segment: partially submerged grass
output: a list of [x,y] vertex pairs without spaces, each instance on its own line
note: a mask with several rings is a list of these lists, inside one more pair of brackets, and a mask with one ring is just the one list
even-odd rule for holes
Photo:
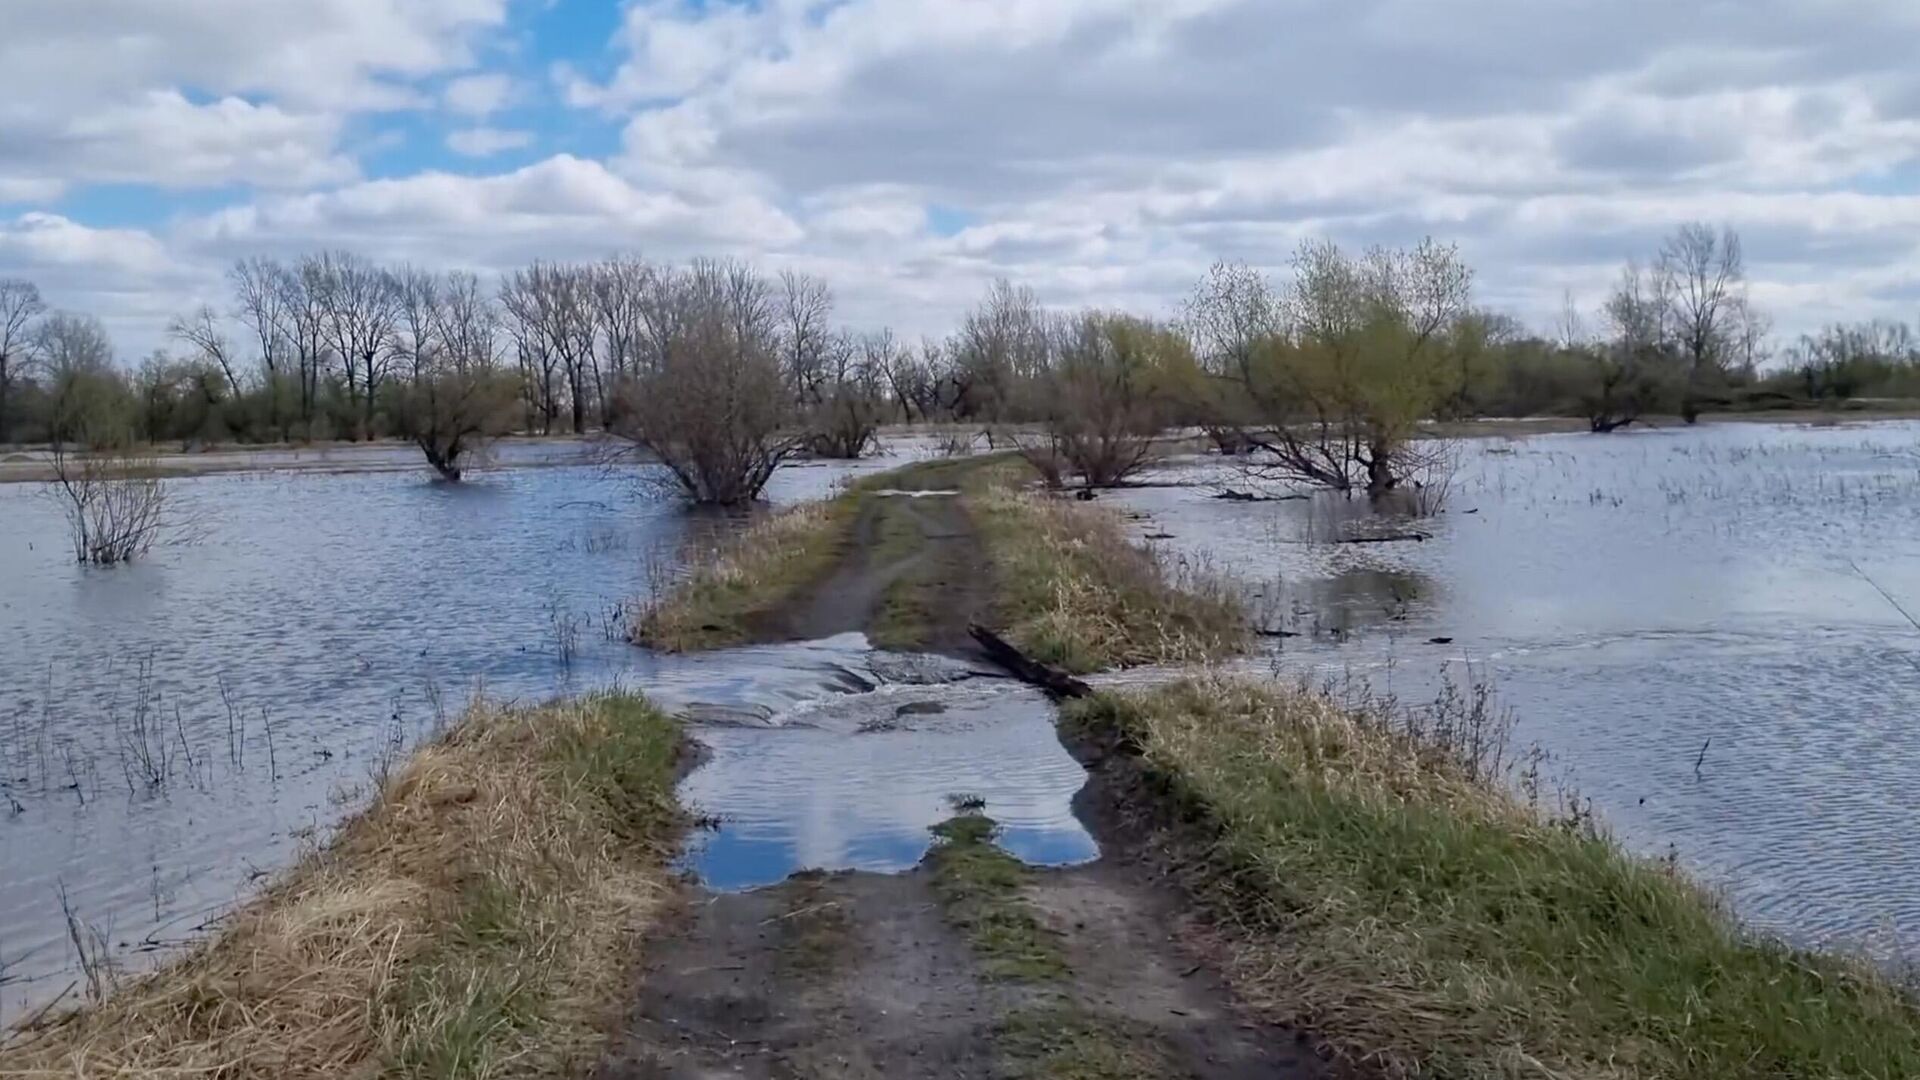
[[103,1004],[23,1033],[0,1053],[0,1076],[118,1077],[531,1077],[577,1073],[596,1051],[603,1024],[620,997],[635,937],[669,887],[666,860],[679,817],[671,795],[680,738],[672,722],[637,697],[611,696],[529,709],[477,706],[444,737],[419,751],[379,792],[373,805],[236,916],[224,932],[181,960],[126,987]]
[[743,643],[752,637],[752,618],[778,608],[829,572],[844,551],[861,505],[857,497],[845,496],[836,499],[802,504],[767,516],[714,546],[688,554],[690,569],[684,579],[636,605],[629,618],[634,643],[667,651],[696,651]]
[[1068,972],[1056,934],[1041,925],[1021,895],[1031,870],[993,842],[999,826],[981,813],[966,810],[932,829],[939,842],[925,859],[948,917],[966,936],[989,976],[1001,979],[1037,981],[1061,978]]
[[1196,569],[1166,562],[1159,554],[1133,542],[1113,512],[1014,486],[1004,482],[980,485],[969,494],[969,504],[996,571],[996,617],[1005,636],[1034,658],[1079,673],[1146,664],[1202,662],[1245,650],[1252,635],[1247,612],[1235,589]]
[[1745,934],[1711,898],[1667,866],[1634,859],[1580,818],[1557,820],[1507,792],[1455,725],[1408,727],[1377,713],[1349,711],[1325,696],[1219,680],[1185,681],[1141,694],[1099,696],[1071,707],[1066,720],[1097,739],[1137,749],[1147,784],[1179,818],[1206,830],[1207,861],[1194,883],[1238,953],[1229,968],[1242,994],[1276,1018],[1322,1036],[1342,1057],[1396,1077],[1900,1077],[1920,1075],[1920,1016],[1912,999],[1864,964],[1799,951]]

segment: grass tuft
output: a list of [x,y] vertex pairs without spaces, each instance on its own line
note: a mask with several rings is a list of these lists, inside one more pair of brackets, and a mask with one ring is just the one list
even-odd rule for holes
[[993,820],[978,812],[963,812],[932,828],[939,842],[926,858],[948,917],[967,937],[990,978],[1039,982],[1064,977],[1068,971],[1056,935],[1041,925],[1029,909],[1022,894],[1031,870],[994,843],[999,828]]
[[679,741],[673,722],[636,697],[609,696],[530,709],[476,706],[440,740],[421,749],[335,837],[236,915],[225,931],[181,960],[128,986],[102,1004],[21,1033],[0,1052],[0,1076],[302,1078],[350,1076],[493,1078],[555,1075],[580,1067],[598,1047],[601,1023],[620,996],[636,934],[671,887],[665,861],[679,820],[670,798]]
[[1485,767],[1490,740],[1461,734],[1473,721],[1433,723],[1346,709],[1324,696],[1224,680],[1189,680],[1144,693],[1100,696],[1071,706],[1066,722],[1139,751],[1146,782],[1180,818],[1207,828],[1210,864],[1194,885],[1221,918],[1237,951],[1229,971],[1243,995],[1281,1022],[1318,1033],[1346,1059],[1395,1077],[1899,1077],[1920,1075],[1920,1016],[1912,999],[1864,964],[1795,950],[1743,933],[1718,904],[1667,865],[1637,861],[1580,816],[1559,820],[1512,794]]
[[1003,1061],[1003,1074],[1016,1080],[1157,1080],[1180,1075],[1161,1049],[1110,1021],[1098,1020],[1069,1005],[1033,1006],[1012,1013],[995,1029],[995,1044]]

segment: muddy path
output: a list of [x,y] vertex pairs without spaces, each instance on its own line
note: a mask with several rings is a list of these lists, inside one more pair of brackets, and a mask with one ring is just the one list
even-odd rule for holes
[[1123,867],[1097,863],[1067,871],[1033,871],[1018,897],[1057,946],[1060,968],[1052,977],[1006,976],[984,960],[955,922],[927,867],[894,876],[855,872],[799,875],[771,889],[714,897],[690,891],[650,945],[634,1004],[597,1075],[607,1080],[701,1080],[712,1077],[788,1078],[976,1078],[1063,1077],[1114,1080],[1318,1077],[1326,1073],[1309,1046],[1291,1033],[1246,1019],[1216,976],[1182,945],[1178,905],[1171,896],[1134,881]]
[[[1118,789],[1097,783],[1074,802],[1104,852],[1099,861],[1059,870],[1025,866],[994,844],[993,807],[960,806],[920,866],[901,874],[808,871],[753,891],[715,894],[690,881],[682,886],[673,914],[649,934],[630,1000],[596,1074],[606,1080],[712,1078],[1061,1078],[1065,1080],[1131,1080],[1319,1077],[1328,1072],[1306,1038],[1257,1020],[1236,1002],[1206,953],[1208,942],[1156,861],[1140,854],[1121,813],[1106,804]],[[866,493],[834,567],[755,631],[773,639],[814,639],[857,630],[881,647],[973,655],[968,623],[991,615],[992,573],[961,497],[945,494]],[[945,491],[938,468],[915,478],[922,489]]]
[[961,497],[938,487],[939,473],[916,480],[908,475],[898,492],[865,495],[833,569],[782,609],[759,617],[753,631],[762,640],[816,640],[859,630],[881,648],[972,656],[975,648],[968,634],[969,622],[987,616],[992,597],[990,573]]

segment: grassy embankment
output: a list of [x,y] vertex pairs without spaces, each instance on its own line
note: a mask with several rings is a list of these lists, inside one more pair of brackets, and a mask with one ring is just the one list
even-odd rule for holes
[[[805,593],[846,558],[864,558],[879,568],[909,561],[929,541],[921,507],[876,493],[890,489],[952,490],[991,587],[986,621],[1031,655],[1079,673],[1138,664],[1196,662],[1241,651],[1250,640],[1246,613],[1237,598],[1199,573],[1183,570],[1132,541],[1115,513],[1031,489],[1035,474],[1016,457],[989,455],[926,462],[864,478],[837,498],[781,512],[698,558],[691,574],[662,598],[635,611],[635,642],[678,652],[753,641],[757,622]],[[866,630],[882,647],[915,648],[934,638],[933,622],[956,616],[930,576],[910,566],[888,584]]]
[[671,792],[682,744],[675,724],[636,696],[615,695],[521,710],[478,705],[441,739],[422,749],[381,788],[372,805],[240,913],[222,933],[178,962],[133,982],[101,1003],[25,1033],[0,1054],[0,1076],[120,1077],[527,1077],[577,1074],[598,1052],[602,1032],[619,1005],[636,936],[671,886],[666,864],[680,819]]
[[1631,858],[1578,814],[1563,820],[1512,794],[1490,764],[1484,732],[1459,716],[1411,732],[1403,721],[1343,709],[1317,695],[1225,681],[1197,679],[1134,694],[1098,696],[1070,707],[1064,724],[1086,744],[1121,749],[1106,761],[1132,773],[1131,789],[1172,823],[1160,837],[1188,852],[1188,885],[1224,932],[1237,990],[1268,1014],[1321,1036],[1346,1059],[1394,1077],[1756,1078],[1920,1076],[1920,1015],[1913,1000],[1864,964],[1794,950],[1744,934],[1714,901],[1669,866]]

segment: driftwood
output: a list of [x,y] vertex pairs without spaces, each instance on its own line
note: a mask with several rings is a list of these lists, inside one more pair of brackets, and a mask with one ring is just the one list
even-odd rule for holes
[[1228,488],[1215,493],[1212,497],[1218,500],[1242,502],[1291,501],[1304,501],[1309,499],[1310,495],[1300,494],[1293,494],[1273,496],[1235,490]]
[[1296,638],[1302,636],[1298,632],[1276,629],[1256,628],[1254,632],[1256,636],[1266,638],[1276,638],[1283,639]]
[[1094,691],[1086,683],[1052,666],[1030,658],[991,630],[978,624],[970,624],[969,633],[981,646],[989,658],[1020,680],[1040,688],[1055,697],[1078,698],[1090,695]]
[[1346,544],[1371,544],[1401,542],[1423,542],[1432,538],[1430,534],[1415,532],[1409,532],[1373,537],[1360,537],[1340,539],[1336,542]]

